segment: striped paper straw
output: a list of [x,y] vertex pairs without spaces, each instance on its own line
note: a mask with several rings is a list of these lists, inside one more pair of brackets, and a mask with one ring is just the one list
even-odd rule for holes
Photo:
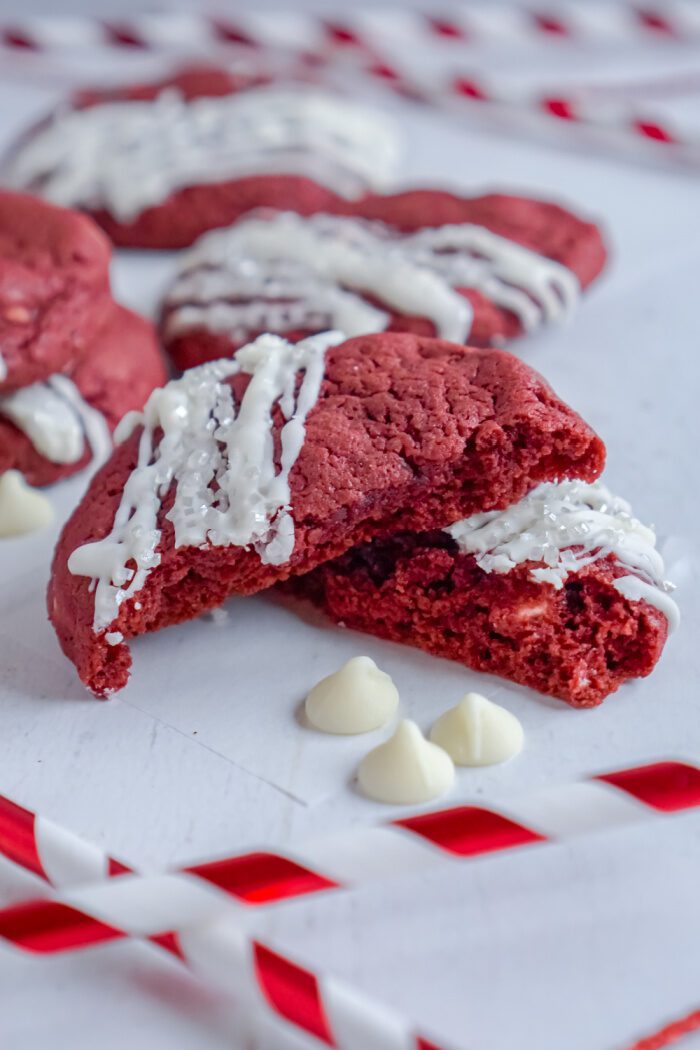
[[539,93],[499,81],[488,76],[455,71],[447,77],[419,75],[412,68],[380,59],[368,62],[362,72],[374,82],[395,93],[456,113],[463,112],[468,108],[474,113],[499,113],[512,118],[537,118],[552,126],[556,124],[585,129],[605,137],[605,141],[636,150],[648,149],[662,147],[667,157],[697,162],[700,158],[700,137],[642,112],[623,99],[590,98],[566,88]]
[[[666,761],[625,769],[529,795],[504,810],[464,804],[420,813],[373,827],[356,829],[296,848],[294,856],[281,852],[255,851],[194,865],[169,874],[141,876],[54,824],[4,799],[0,803],[0,853],[38,875],[65,887],[59,900],[32,900],[0,910],[0,937],[17,948],[44,954],[70,951],[128,937],[149,937],[218,985],[224,984],[243,997],[252,1015],[261,1008],[330,1046],[352,1050],[436,1050],[437,1044],[414,1032],[404,1020],[327,975],[315,973],[247,933],[245,918],[250,908],[430,868],[498,851],[553,841],[700,807],[700,767],[686,762]],[[81,885],[84,876],[101,880]]]
[[[85,883],[88,888],[119,884],[126,892],[129,913],[151,909],[150,922],[144,918],[141,933],[133,925],[119,929],[65,903],[49,900],[26,902],[0,911],[5,923],[1,938],[28,951],[51,953],[84,948],[127,936],[147,935],[152,942],[177,957],[201,976],[238,996],[253,1017],[259,1011],[268,1011],[278,1019],[337,1050],[441,1050],[438,1044],[418,1034],[404,1018],[330,975],[315,973],[247,933],[239,915],[211,923],[215,910],[200,896],[185,925],[196,918],[198,927],[177,932],[164,928],[147,932],[146,926],[169,926],[168,921],[154,919],[161,887],[135,876],[127,882],[132,869],[60,826],[0,795],[0,855],[66,892]],[[175,914],[183,925],[182,907],[189,907],[180,894]],[[249,902],[264,902],[265,893],[249,894]],[[241,900],[246,899],[239,879],[238,890]],[[171,907],[172,886],[165,889]],[[254,880],[256,866],[248,864]]]
[[[332,835],[312,839],[286,851],[258,849],[193,864],[170,873],[153,876],[135,875],[124,865],[48,821],[4,799],[0,804],[0,853],[60,888],[77,887],[76,907],[84,890],[107,900],[138,891],[130,888],[151,881],[165,891],[169,885],[176,901],[181,886],[195,921],[206,920],[225,906],[255,908],[309,895],[352,888],[500,851],[566,840],[587,833],[649,820],[700,807],[700,767],[683,761],[663,761],[606,773],[566,785],[558,785],[524,796],[496,809],[466,803],[422,812],[375,825],[354,827]],[[169,924],[158,928],[150,914],[141,935],[163,932]],[[119,874],[118,883],[98,881]]]
[[100,47],[162,51],[190,51],[218,45],[257,47],[298,47],[314,49],[354,46],[372,49],[389,39],[412,46],[431,47],[449,44],[456,48],[485,42],[518,43],[529,40],[564,42],[638,41],[646,38],[685,41],[700,39],[700,10],[695,0],[670,0],[651,2],[626,3],[615,0],[589,0],[584,4],[511,4],[475,3],[448,6],[445,14],[396,6],[347,9],[339,16],[287,10],[239,10],[233,16],[180,12],[130,15],[121,19],[102,19],[95,16],[19,16],[0,24],[0,44],[6,48],[29,51],[74,51]]
[[[193,865],[165,875],[139,876],[61,828],[5,799],[0,806],[0,853],[40,876],[66,886],[59,900],[34,900],[0,910],[0,938],[27,951],[52,954],[134,936],[151,938],[216,983],[228,982],[255,1009],[264,1008],[330,1046],[357,1050],[436,1047],[393,1013],[370,1002],[330,976],[316,974],[246,933],[245,910],[318,892],[327,892],[501,851],[566,838],[700,807],[700,767],[686,762],[666,761],[625,769],[529,795],[505,809],[462,805],[419,813],[373,827],[361,828],[306,844],[293,852],[254,851]],[[82,874],[99,880],[81,885]]]
[[[456,113],[464,112],[553,128],[585,129],[595,135],[599,144],[621,148],[633,154],[695,165],[700,161],[700,138],[687,129],[643,112],[628,102],[585,96],[571,88],[551,89],[543,93],[523,89],[503,79],[456,68],[446,76],[443,69],[463,57],[465,44],[487,40],[516,43],[529,38],[577,43],[608,38],[633,42],[646,35],[672,42],[700,40],[700,5],[692,0],[661,4],[598,3],[533,8],[506,4],[459,6],[443,18],[424,12],[393,8],[350,11],[340,21],[300,12],[238,12],[235,20],[187,13],[134,16],[118,23],[90,17],[29,17],[0,27],[0,47],[18,54],[51,57],[70,56],[72,75],[76,57],[112,52],[209,57],[229,48],[248,61],[263,63],[274,53],[275,67],[294,77],[313,70],[315,78],[332,82],[338,72],[365,86],[372,85]],[[421,71],[407,57],[417,48],[440,59],[429,63],[434,72]]]

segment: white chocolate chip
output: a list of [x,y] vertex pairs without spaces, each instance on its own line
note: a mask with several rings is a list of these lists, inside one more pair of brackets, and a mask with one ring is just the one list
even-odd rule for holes
[[0,476],[0,538],[7,538],[22,535],[43,528],[53,520],[54,514],[52,506],[48,499],[41,493],[27,485],[21,473],[15,470],[9,470]]
[[32,311],[25,306],[18,304],[6,306],[2,311],[3,318],[10,323],[15,324],[27,324],[32,318]]
[[316,728],[328,733],[341,734],[360,734],[376,729],[386,724],[395,714],[398,707],[399,694],[390,676],[379,669],[373,660],[365,655],[351,658],[336,672],[322,679],[307,696],[305,708],[308,719]]
[[449,790],[454,783],[454,765],[449,755],[441,748],[427,741],[416,724],[409,720],[402,720],[391,738],[368,753],[360,764],[358,775],[359,782],[365,794],[378,801],[397,804],[417,804],[435,799]]
[[468,693],[457,705],[444,713],[434,724],[429,738],[446,751],[456,764],[464,766],[484,766],[503,762],[517,755],[522,749],[524,738],[523,729],[518,719],[510,712],[477,693]]

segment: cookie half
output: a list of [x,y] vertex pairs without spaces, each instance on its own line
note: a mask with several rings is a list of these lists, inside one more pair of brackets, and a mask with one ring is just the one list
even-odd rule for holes
[[338,623],[452,659],[474,669],[497,674],[580,707],[595,706],[627,680],[649,675],[661,655],[669,630],[679,619],[653,532],[631,516],[630,504],[612,495],[604,485],[567,481],[540,485],[519,502],[502,511],[479,514],[441,530],[400,534],[361,545],[293,582],[294,592],[310,599]]
[[540,481],[568,475],[592,479],[603,469],[604,447],[592,430],[556,396],[540,376],[507,352],[476,349],[406,334],[371,335],[344,342],[336,332],[292,344],[274,336],[264,336],[227,359],[196,368],[152,395],[143,414],[126,418],[117,430],[117,447],[65,527],[55,554],[47,606],[61,645],[87,686],[100,697],[124,686],[131,659],[124,639],[197,616],[233,594],[252,594],[294,574],[301,574],[357,545],[377,537],[447,525],[466,515],[514,503]]

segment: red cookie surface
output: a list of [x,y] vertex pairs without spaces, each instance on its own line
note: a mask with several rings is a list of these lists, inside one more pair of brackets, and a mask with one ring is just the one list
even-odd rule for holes
[[133,222],[120,222],[104,210],[90,213],[116,246],[152,249],[176,249],[188,247],[202,234],[212,229],[228,225],[247,212],[256,208],[291,209],[303,215],[332,210],[338,200],[333,192],[303,175],[256,175],[223,182],[183,188],[172,193],[164,203],[145,209]]
[[[105,322],[76,366],[67,373],[88,405],[102,413],[111,432],[127,411],[141,409],[152,390],[167,380],[166,372],[153,325],[144,318],[114,303]],[[29,483],[37,486],[49,484],[78,472],[88,464],[92,455],[89,448],[78,462],[69,464],[52,463],[35,448],[28,436],[0,413],[0,473],[12,468],[21,471]]]
[[103,321],[109,308],[108,272],[110,253],[109,242],[89,218],[63,208],[59,208],[27,195],[0,191],[0,355],[3,365],[0,369],[0,394],[43,379],[70,366],[79,359]]
[[[117,617],[106,627],[116,644],[107,643],[105,631],[93,631],[94,597],[88,577],[70,574],[67,559],[80,545],[101,540],[110,533],[126,480],[135,468],[139,430],[123,442],[92,481],[88,492],[65,527],[56,550],[48,598],[49,613],[64,652],[73,661],[83,682],[99,697],[125,686],[131,661],[128,648],[121,640],[197,616],[235,593],[253,593],[293,574],[303,573],[360,543],[404,529],[421,530],[442,526],[479,510],[509,505],[540,481],[565,475],[593,479],[602,469],[605,448],[589,427],[557,397],[538,374],[508,353],[467,348],[437,340],[392,334],[356,338],[327,351],[319,397],[307,416],[305,439],[289,476],[295,545],[290,559],[282,565],[265,564],[250,546],[174,546],[173,526],[166,515],[174,496],[172,487],[157,513],[160,559],[134,597],[121,602]],[[274,415],[274,441],[279,442],[280,411]]]
[[532,563],[523,563],[507,573],[483,572],[472,555],[462,553],[446,532],[434,531],[423,534],[406,534],[361,546],[291,582],[295,592],[311,599],[338,623],[463,663],[472,669],[497,674],[580,707],[596,706],[626,680],[649,675],[660,656],[668,633],[668,623],[662,611],[645,601],[630,601],[613,587],[614,580],[627,572],[610,557],[602,558],[571,574],[560,590],[529,578]]
[[[424,189],[388,196],[372,195],[354,203],[337,199],[322,209],[340,215],[384,223],[393,230],[408,234],[427,228],[466,224],[481,227],[564,267],[573,274],[581,288],[587,288],[602,270],[606,259],[606,249],[599,227],[554,203],[504,194],[491,194],[475,198],[461,197],[444,191]],[[171,324],[182,301],[175,303],[166,294],[161,325],[164,343],[176,367],[183,370],[206,361],[229,355],[244,342],[260,333],[257,329],[249,332],[241,342],[234,331],[215,330],[205,324],[181,326]],[[524,333],[521,320],[515,313],[476,288],[465,287],[456,289],[471,303],[473,317],[467,342],[475,346],[499,345]],[[420,313],[421,299],[417,298],[413,315],[399,314],[376,296],[364,295],[365,299],[389,314],[388,331],[404,331],[433,337],[437,334],[433,322]],[[317,329],[286,329],[279,332],[287,339],[298,339]],[[228,296],[218,295],[216,299],[197,301],[207,303],[241,302],[236,292]],[[201,270],[210,269],[203,255]]]

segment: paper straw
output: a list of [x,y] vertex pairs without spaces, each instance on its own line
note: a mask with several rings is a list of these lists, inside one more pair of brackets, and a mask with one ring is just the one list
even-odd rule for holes
[[[587,130],[600,145],[620,148],[635,155],[696,164],[700,161],[700,136],[617,101],[585,97],[567,87],[536,93],[490,75],[473,74],[453,62],[462,62],[466,44],[487,41],[518,43],[527,38],[580,43],[587,40],[609,39],[634,41],[649,35],[669,41],[700,40],[700,5],[682,0],[668,4],[621,4],[602,1],[552,10],[504,4],[460,6],[446,20],[425,12],[394,8],[348,11],[340,22],[303,12],[239,12],[234,21],[200,14],[176,13],[136,16],[117,22],[90,17],[47,16],[21,19],[0,27],[0,47],[19,54],[50,57],[71,56],[71,70],[80,55],[93,57],[99,50],[179,55],[181,59],[200,54],[209,58],[228,48],[247,61],[264,63],[270,54],[276,54],[275,67],[295,76],[312,68],[317,79],[331,79],[339,72],[366,86],[373,85],[458,114],[467,112],[520,125]],[[418,46],[426,54],[434,52],[429,74],[402,57]]]
[[[700,140],[656,118],[596,100],[586,100],[565,89],[538,94],[516,88],[501,80],[465,72],[418,74],[414,64],[403,63],[397,56],[411,53],[412,47],[462,57],[466,44],[487,41],[518,43],[527,38],[575,42],[605,39],[637,41],[644,33],[672,41],[700,40],[700,6],[689,0],[677,0],[673,3],[636,5],[602,1],[552,10],[504,4],[459,6],[446,18],[400,8],[383,8],[345,12],[341,21],[301,12],[239,12],[234,21],[214,16],[180,13],[135,16],[116,22],[90,17],[46,16],[21,19],[0,26],[0,46],[15,52],[38,55],[91,54],[99,49],[182,54],[211,53],[212,48],[233,48],[261,61],[269,49],[312,63],[353,67],[355,77],[450,110],[478,106],[480,112],[539,119],[550,126],[558,122],[599,132],[608,142],[638,149],[663,146],[673,159],[700,160]],[[432,61],[432,67],[442,71],[445,63]]]
[[[198,918],[199,926],[178,932],[155,928],[148,939],[184,962],[206,980],[235,993],[254,1019],[258,1011],[270,1011],[276,1018],[339,1050],[440,1050],[439,1045],[418,1034],[404,1018],[330,975],[315,973],[247,933],[241,914],[210,923],[216,911],[201,896],[193,909],[190,897],[189,918]],[[0,795],[0,855],[65,891],[85,883],[88,896],[101,888],[117,887],[117,897],[129,901],[127,911],[166,915],[173,905],[171,884],[130,874],[131,869],[71,832]],[[0,911],[4,924],[4,939],[26,950],[48,953],[84,948],[129,935],[141,936],[137,929],[119,929],[73,907],[65,902],[47,900],[27,902]],[[180,889],[174,914],[180,919],[187,902]],[[163,919],[149,925],[169,926]],[[144,934],[149,923],[143,918]]]
[[696,1009],[683,1016],[665,1024],[655,1032],[647,1035],[626,1048],[626,1050],[661,1050],[668,1046],[700,1029],[700,1009]]
[[[549,788],[497,809],[465,804],[419,813],[373,827],[356,829],[307,843],[291,852],[254,851],[194,865],[169,874],[140,876],[65,830],[5,799],[0,806],[0,853],[22,866],[65,887],[60,900],[34,900],[0,910],[0,937],[19,948],[40,953],[62,952],[132,936],[149,936],[218,984],[229,983],[254,1008],[265,1008],[331,1046],[359,1050],[437,1046],[414,1033],[401,1019],[328,976],[313,973],[247,933],[245,918],[250,908],[437,867],[497,851],[564,839],[700,807],[700,767],[686,762],[664,761],[603,774],[574,784]],[[102,881],[83,883],[82,874]]]
[[[167,874],[142,877],[48,821],[4,800],[0,808],[0,853],[58,886],[83,890],[85,882],[93,884],[100,899],[136,892],[128,888],[157,878],[159,888],[171,887],[173,894],[183,893],[186,909],[181,918],[186,922],[208,920],[217,910],[255,908],[305,896],[351,888],[422,871],[495,852],[572,839],[582,834],[622,826],[700,807],[700,767],[680,761],[663,761],[606,773],[566,785],[556,785],[492,808],[467,803],[420,812],[379,824],[355,827],[307,841],[286,850],[257,849],[196,863]],[[150,913],[140,935],[163,932],[169,925]],[[94,880],[119,874],[117,890]]]
[[466,804],[414,814],[373,827],[357,829],[307,843],[290,854],[268,851],[249,852],[194,865],[169,874],[141,876],[62,828],[4,798],[0,804],[0,852],[9,859],[64,888],[60,900],[32,900],[0,910],[0,937],[20,949],[46,954],[75,950],[133,936],[147,936],[179,957],[207,979],[242,996],[251,1016],[263,1009],[330,1046],[351,1050],[436,1050],[437,1044],[417,1035],[403,1019],[329,976],[315,973],[249,934],[246,921],[251,908],[437,867],[503,850],[560,840],[700,807],[700,767],[686,762],[666,761],[624,769],[528,795],[507,807],[488,808]]
[[647,38],[671,41],[687,41],[700,39],[700,11],[694,0],[674,0],[659,2],[622,3],[611,0],[589,0],[584,4],[507,4],[479,3],[450,6],[445,15],[402,7],[348,8],[339,16],[287,10],[236,11],[233,17],[182,12],[131,15],[122,19],[103,19],[93,16],[20,16],[0,23],[0,42],[5,48],[29,51],[77,51],[99,47],[161,51],[204,50],[217,45],[314,48],[358,46],[372,49],[387,39],[421,47],[450,46],[457,48],[488,42],[519,44],[526,40],[566,42],[637,41]]
[[487,76],[455,71],[446,77],[442,74],[419,74],[408,66],[380,59],[364,64],[361,73],[385,89],[455,114],[468,112],[485,115],[496,114],[521,123],[526,119],[529,130],[538,121],[543,127],[566,126],[594,133],[602,143],[676,160],[696,163],[700,162],[700,137],[670,123],[648,115],[620,99],[587,98],[570,89],[555,90],[542,94],[496,80]]

